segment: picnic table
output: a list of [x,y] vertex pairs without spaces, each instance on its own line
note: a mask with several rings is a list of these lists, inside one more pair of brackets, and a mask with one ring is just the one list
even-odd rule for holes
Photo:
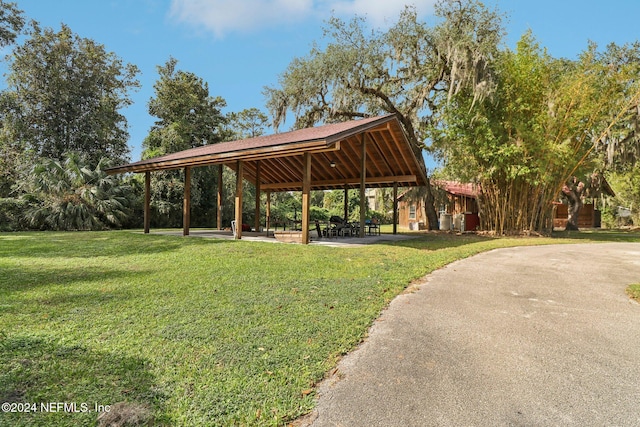
[[[342,220],[340,217],[332,217],[327,221],[314,220],[317,233],[319,238],[326,237],[358,237],[360,232],[360,222],[350,222]],[[366,220],[364,229],[367,235],[380,235],[380,225],[377,219]]]

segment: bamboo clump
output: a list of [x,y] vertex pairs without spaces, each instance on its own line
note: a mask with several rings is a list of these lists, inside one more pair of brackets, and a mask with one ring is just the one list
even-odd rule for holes
[[479,194],[478,200],[482,227],[497,234],[507,234],[527,232],[545,232],[551,230],[552,222],[553,202],[558,200],[565,183],[581,171],[585,173],[604,169],[607,164],[593,155],[605,145],[615,142],[610,140],[612,129],[625,121],[626,113],[637,109],[640,102],[640,88],[630,92],[632,96],[621,96],[617,93],[618,85],[610,83],[604,92],[595,80],[597,73],[575,74],[561,90],[549,96],[550,111],[541,117],[543,133],[540,137],[541,141],[529,140],[515,140],[511,137],[508,143],[525,145],[538,155],[520,158],[520,166],[529,172],[511,176],[504,170],[488,165],[478,174]]

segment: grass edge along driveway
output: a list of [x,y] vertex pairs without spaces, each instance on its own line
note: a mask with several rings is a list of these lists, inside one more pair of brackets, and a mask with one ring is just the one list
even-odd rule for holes
[[[57,426],[90,425],[120,415],[137,425],[282,425],[310,411],[315,403],[314,386],[337,362],[338,358],[358,345],[381,310],[413,281],[453,261],[490,249],[522,245],[614,240],[640,241],[640,233],[580,233],[557,238],[495,239],[473,235],[428,234],[415,240],[353,248],[340,248],[170,237],[124,231],[83,233],[0,233],[0,390],[0,403],[9,402],[16,411],[0,413],[0,425],[27,426]],[[46,402],[61,403],[51,411]]]
[[635,283],[637,284],[631,284],[627,289],[627,294],[633,299],[639,303],[640,303],[640,283]]

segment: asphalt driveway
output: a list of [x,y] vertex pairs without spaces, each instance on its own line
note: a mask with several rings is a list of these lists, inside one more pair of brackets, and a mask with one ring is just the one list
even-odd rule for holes
[[640,244],[600,244],[543,246],[496,250],[457,262],[428,276],[418,290],[398,297],[376,322],[363,346],[342,360],[335,374],[321,385],[317,410],[301,424],[315,426],[640,426],[640,306],[625,295],[625,288],[632,283],[640,283]]

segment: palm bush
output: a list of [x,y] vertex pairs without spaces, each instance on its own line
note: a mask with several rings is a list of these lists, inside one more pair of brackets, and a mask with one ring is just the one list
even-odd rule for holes
[[133,188],[118,177],[108,175],[103,171],[109,164],[109,160],[103,157],[94,168],[90,167],[82,156],[76,153],[70,153],[64,162],[57,160],[47,159],[34,166],[31,172],[26,178],[23,187],[26,193],[23,197],[30,202],[30,207],[26,209],[24,215],[30,227],[39,229],[58,230],[100,230],[110,228],[120,228],[129,215],[132,204]]

